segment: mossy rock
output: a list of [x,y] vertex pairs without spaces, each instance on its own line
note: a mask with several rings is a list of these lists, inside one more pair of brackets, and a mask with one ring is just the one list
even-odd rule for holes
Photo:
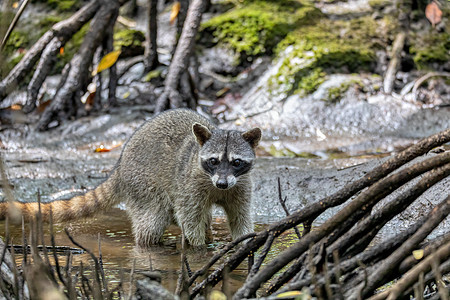
[[53,25],[63,20],[64,18],[60,16],[49,15],[39,20],[38,25],[38,26],[40,29],[41,35],[42,35],[47,31],[51,29]]
[[301,23],[307,23],[306,19],[311,19],[322,13],[310,5],[303,5],[300,1],[284,0],[260,1],[255,0],[251,1],[247,0],[229,11],[213,18],[205,22],[201,25],[202,42],[210,46],[217,44],[225,46],[242,55],[242,57],[255,56],[273,53],[273,48],[292,30]]
[[83,42],[84,38],[88,31],[91,23],[87,23],[76,33],[72,37],[72,39],[67,42],[64,47],[64,51],[58,54],[58,59],[51,73],[52,74],[59,74],[67,63],[71,62],[70,61],[78,50]]
[[21,60],[24,55],[24,49],[28,48],[30,45],[29,35],[25,32],[16,30],[12,32],[3,50],[3,54],[5,58],[5,63],[4,70],[2,67],[2,72],[6,74]]
[[321,100],[328,102],[329,103],[336,103],[340,101],[343,97],[344,95],[351,87],[358,86],[362,87],[362,83],[360,80],[352,79],[351,80],[347,80],[336,86],[331,86],[333,87],[328,88],[326,97]]
[[114,33],[114,49],[122,51],[121,52],[120,58],[126,57],[130,57],[138,55],[144,54],[145,49],[143,44],[145,40],[145,36],[143,32],[138,30],[130,29],[124,29],[118,31]]
[[53,9],[57,10],[59,12],[74,12],[81,8],[86,1],[82,0],[35,0],[31,2],[38,3],[42,3]]
[[313,93],[325,79],[327,73],[351,73],[363,71],[371,71],[375,65],[376,60],[375,51],[378,48],[382,50],[383,46],[378,41],[389,41],[396,30],[394,23],[388,18],[376,20],[366,16],[348,21],[335,21],[323,18],[311,25],[301,26],[287,35],[285,39],[278,44],[276,52],[282,61],[278,72],[269,79],[270,88],[273,94],[285,95],[298,94],[303,95]]
[[388,0],[369,0],[368,3],[372,8],[379,10],[384,8],[392,4],[392,2]]
[[446,32],[439,33],[431,29],[429,33],[412,34],[410,52],[413,56],[414,63],[418,69],[438,69],[442,66],[450,61],[450,34]]

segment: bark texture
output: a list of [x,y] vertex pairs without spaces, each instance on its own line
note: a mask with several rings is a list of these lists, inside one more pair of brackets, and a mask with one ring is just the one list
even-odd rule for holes
[[170,108],[178,108],[182,106],[183,102],[190,102],[192,97],[193,97],[191,91],[185,88],[180,92],[180,82],[184,73],[187,72],[191,55],[195,44],[195,40],[200,24],[206,0],[193,0],[189,7],[186,19],[184,23],[183,30],[174,55],[169,68],[165,83],[165,88],[164,92],[157,101],[156,112],[160,112],[168,108],[168,104],[170,104]]

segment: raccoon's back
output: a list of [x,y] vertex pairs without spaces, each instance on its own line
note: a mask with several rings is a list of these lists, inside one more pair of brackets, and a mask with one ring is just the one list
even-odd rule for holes
[[125,184],[132,184],[144,187],[150,184],[161,184],[165,186],[170,185],[180,166],[184,166],[188,168],[192,158],[199,150],[199,146],[192,132],[192,127],[194,123],[199,123],[213,130],[215,127],[208,119],[190,110],[184,109],[177,109],[164,112],[154,117],[142,125],[134,134],[126,144],[119,162],[121,176]]

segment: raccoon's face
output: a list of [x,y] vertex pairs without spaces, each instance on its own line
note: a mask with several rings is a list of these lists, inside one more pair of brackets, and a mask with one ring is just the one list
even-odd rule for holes
[[201,147],[199,154],[200,158],[201,166],[206,173],[210,175],[213,185],[217,188],[226,190],[233,187],[237,182],[240,176],[249,172],[253,165],[255,157],[254,149],[258,144],[261,137],[261,131],[258,127],[245,132],[233,131],[215,130],[211,131],[206,127],[196,122],[193,126],[193,132],[197,140]]

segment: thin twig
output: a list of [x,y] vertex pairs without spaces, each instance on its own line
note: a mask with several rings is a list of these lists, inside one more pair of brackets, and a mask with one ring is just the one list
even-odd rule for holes
[[[287,196],[283,198],[282,196],[282,192],[281,187],[280,177],[277,177],[278,189],[278,200],[282,207],[285,212],[286,216],[290,216],[290,213],[286,205]],[[299,230],[298,230],[297,226],[293,226],[294,230],[298,238],[301,239],[301,235]]]
[[19,8],[19,9],[15,16],[14,17],[3,38],[0,46],[0,50],[3,50],[6,44],[9,37],[17,23],[19,19],[26,7],[29,2],[29,0],[24,0]]
[[66,234],[72,243],[78,247],[86,251],[91,257],[94,262],[95,269],[94,276],[95,281],[96,285],[96,292],[100,294],[93,297],[102,298],[101,291],[101,285],[99,276],[100,270],[99,262],[95,255],[88,249],[83,246],[74,240],[72,236],[70,234],[67,228],[64,229],[64,230]]
[[130,277],[129,284],[130,287],[127,299],[130,300],[131,300],[133,291],[132,290],[132,286],[133,280],[136,264],[136,258],[134,258],[132,268],[130,273]]
[[244,235],[229,243],[224,247],[208,261],[208,263],[204,265],[201,269],[193,273],[193,274],[189,279],[187,285],[191,286],[198,277],[204,275],[211,267],[213,265],[229,251],[235,247],[237,245],[243,241],[252,238],[257,235],[255,234],[257,233],[251,233]]

